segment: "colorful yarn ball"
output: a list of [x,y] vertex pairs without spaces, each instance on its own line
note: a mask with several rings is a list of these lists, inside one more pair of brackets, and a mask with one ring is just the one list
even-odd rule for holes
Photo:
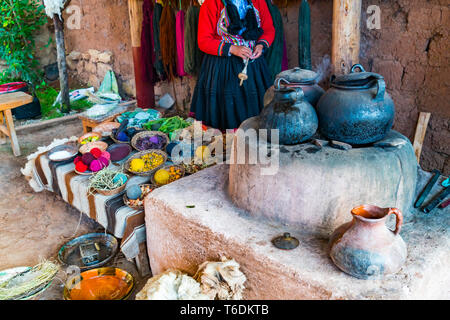
[[101,163],[103,167],[107,167],[109,164],[109,160],[102,156],[103,157],[98,158],[98,161]]
[[96,172],[97,172],[103,169],[103,167],[102,163],[98,160],[94,160],[90,165],[90,167],[89,167],[91,171]]
[[85,165],[90,166],[90,165],[95,158],[91,153],[84,153],[82,157],[82,161]]
[[74,160],[74,162],[73,160],[74,164],[76,164],[81,161],[82,161],[82,157],[81,156],[77,156]]
[[101,150],[97,148],[94,148],[90,150],[90,152],[97,160],[100,156],[101,158],[102,152]]
[[88,166],[81,161],[78,161],[75,165],[75,167],[76,171],[80,172],[84,173],[83,172],[87,171],[88,167]]
[[103,157],[107,159],[109,162],[111,155],[110,157],[110,153],[106,151],[103,151],[101,155],[101,157]]

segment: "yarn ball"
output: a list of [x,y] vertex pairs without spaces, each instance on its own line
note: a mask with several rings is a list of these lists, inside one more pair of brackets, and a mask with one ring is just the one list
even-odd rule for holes
[[91,162],[90,167],[89,167],[91,171],[96,172],[97,172],[103,169],[103,167],[102,163],[98,160],[95,160]]
[[119,132],[117,136],[117,140],[122,141],[129,141],[129,138],[127,134],[125,133],[127,132],[122,131],[120,132]]
[[111,160],[110,159],[111,156],[109,152],[105,151],[103,151],[101,155],[101,157],[103,157],[107,159],[107,160]]
[[98,158],[98,160],[101,164],[103,167],[107,167],[109,164],[109,160],[102,156]]
[[157,135],[153,136],[151,136],[149,140],[151,140],[149,141],[155,144],[158,144],[159,143],[159,139]]
[[127,182],[128,179],[126,175],[122,173],[118,173],[113,179],[113,183],[116,183],[120,181],[122,185]]
[[90,150],[90,152],[97,160],[100,156],[101,158],[102,152],[101,150],[97,148],[94,148]]
[[82,161],[85,165],[90,166],[90,165],[95,158],[91,153],[84,153],[82,157]]
[[74,162],[73,160],[74,164],[76,164],[81,161],[82,161],[82,157],[81,156],[77,156],[74,160]]
[[87,171],[88,167],[88,166],[81,161],[78,161],[75,165],[75,169],[79,172],[80,172],[84,173],[83,172]]
[[141,197],[142,193],[142,191],[139,185],[133,185],[128,188],[126,193],[129,200],[135,200]]

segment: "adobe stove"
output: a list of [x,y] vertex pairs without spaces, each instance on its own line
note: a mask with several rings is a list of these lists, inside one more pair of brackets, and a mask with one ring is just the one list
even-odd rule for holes
[[[314,80],[317,76],[314,72],[297,68],[281,73],[276,79],[274,89],[270,89],[265,99],[266,105],[260,116],[249,119],[242,124],[235,139],[240,141],[233,146],[233,159],[244,158],[237,153],[245,151],[245,160],[254,155],[261,154],[261,150],[268,150],[268,157],[278,157],[278,169],[271,174],[262,174],[267,165],[241,161],[230,166],[228,191],[232,200],[238,207],[247,211],[251,216],[306,229],[325,236],[347,220],[351,209],[362,204],[373,204],[384,207],[396,207],[406,212],[412,203],[417,177],[417,162],[412,145],[406,137],[391,129],[394,117],[394,103],[385,89],[384,78],[378,74],[364,71],[362,65],[354,65],[350,74],[331,78],[331,88],[325,93],[321,92]],[[263,129],[279,131],[278,144],[272,140],[268,132],[269,141],[260,138],[257,143],[244,138],[252,128],[257,131]]]

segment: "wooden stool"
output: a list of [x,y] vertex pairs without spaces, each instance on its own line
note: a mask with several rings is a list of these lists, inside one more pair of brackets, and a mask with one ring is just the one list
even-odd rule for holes
[[20,156],[21,154],[20,148],[16,134],[11,110],[17,107],[19,107],[33,102],[33,97],[23,92],[14,92],[0,95],[0,144],[6,142],[5,135],[9,137],[11,141],[11,144],[14,156]]

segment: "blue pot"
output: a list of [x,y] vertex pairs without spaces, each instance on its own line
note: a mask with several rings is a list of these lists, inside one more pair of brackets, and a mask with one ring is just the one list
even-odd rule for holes
[[[286,145],[291,145],[300,143],[308,140],[314,135],[318,127],[318,118],[315,110],[311,104],[305,98],[305,94],[301,87],[293,86],[289,86],[290,83],[282,78],[278,78],[274,86],[275,91],[273,99],[262,111],[259,117],[259,129],[268,129],[268,137],[273,143],[270,133],[271,129],[279,129],[279,144]],[[280,82],[284,82],[283,86]]]

